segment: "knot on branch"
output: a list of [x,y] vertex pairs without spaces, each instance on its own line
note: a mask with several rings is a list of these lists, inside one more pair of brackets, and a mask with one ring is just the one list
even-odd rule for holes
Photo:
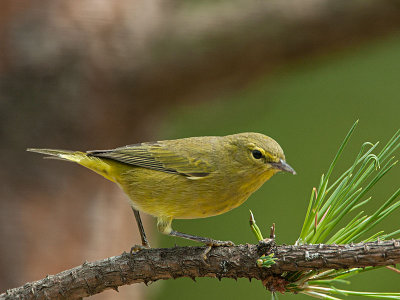
[[257,253],[259,256],[266,255],[267,255],[276,251],[276,245],[275,240],[270,238],[268,238],[261,240],[257,245]]
[[279,292],[283,294],[286,290],[286,286],[290,283],[279,275],[271,275],[273,276],[269,276],[263,280],[262,279],[262,283],[266,288],[268,290],[271,292]]

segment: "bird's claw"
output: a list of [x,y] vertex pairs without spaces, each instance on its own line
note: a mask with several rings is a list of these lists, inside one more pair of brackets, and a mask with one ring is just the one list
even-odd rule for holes
[[205,244],[207,247],[203,253],[203,259],[206,260],[207,260],[207,256],[213,247],[225,247],[234,246],[235,244],[231,241],[227,241],[215,240],[211,239],[206,242],[205,243]]
[[234,246],[235,244],[231,241],[227,241],[215,240],[211,239],[205,243],[207,246],[214,247],[218,247],[222,246],[225,247]]
[[150,246],[146,245],[135,245],[133,246],[132,246],[130,251],[130,255],[133,255],[138,252],[142,250],[149,249],[150,249]]

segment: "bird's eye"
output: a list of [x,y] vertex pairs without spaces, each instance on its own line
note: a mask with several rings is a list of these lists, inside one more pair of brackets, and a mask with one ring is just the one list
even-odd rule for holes
[[258,150],[254,150],[253,149],[252,154],[255,159],[259,159],[263,157],[262,153]]

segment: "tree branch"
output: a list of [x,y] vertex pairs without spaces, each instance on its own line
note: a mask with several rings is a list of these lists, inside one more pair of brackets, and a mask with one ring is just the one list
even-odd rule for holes
[[[273,241],[256,245],[247,244],[229,247],[221,247],[213,248],[207,253],[207,247],[183,247],[152,249],[144,250],[132,255],[125,253],[121,255],[90,263],[86,262],[82,265],[45,278],[8,291],[0,295],[0,299],[75,299],[92,295],[111,288],[117,290],[119,286],[142,282],[146,284],[156,280],[184,277],[195,279],[196,277],[237,278],[259,279],[265,282],[272,278],[278,278],[281,273],[288,271],[300,271],[316,269],[320,270],[329,269],[344,269],[358,267],[395,265],[400,262],[400,240],[392,240],[346,245],[324,245],[276,246]],[[270,268],[261,268],[257,266],[256,262],[260,255],[274,253],[277,262]]]

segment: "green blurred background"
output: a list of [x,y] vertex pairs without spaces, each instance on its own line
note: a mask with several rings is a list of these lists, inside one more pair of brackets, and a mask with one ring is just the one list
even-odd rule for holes
[[[271,179],[242,206],[226,214],[208,219],[174,221],[176,229],[200,235],[230,240],[236,243],[254,243],[255,239],[248,225],[249,209],[254,212],[257,223],[266,235],[271,224],[276,223],[277,243],[294,244],[300,232],[312,187],[318,186],[321,174],[325,173],[344,137],[353,123],[359,119],[360,123],[335,172],[338,176],[353,161],[363,141],[386,143],[400,125],[400,35],[370,44],[360,49],[354,49],[331,55],[321,56],[314,60],[281,69],[275,78],[262,78],[236,93],[217,98],[211,103],[184,106],[170,111],[159,137],[174,138],[196,135],[222,135],[236,132],[253,131],[265,133],[278,140],[285,152],[287,160],[298,172],[297,176],[281,174]],[[254,299],[266,299],[266,292],[260,283],[242,279],[237,282],[227,279],[208,279],[198,279],[196,283],[189,279],[182,279],[160,283],[160,289],[153,299],[244,299],[250,297]],[[364,291],[399,291],[399,276],[388,270],[378,270],[352,279],[352,285],[340,287]],[[397,166],[371,194],[375,203],[382,203],[398,188],[400,171]],[[396,212],[384,225],[380,225],[375,231],[398,228],[400,212]],[[183,241],[162,237],[162,246],[170,247],[175,244],[183,245]],[[281,298],[308,298],[302,295],[282,295]],[[372,203],[365,212],[372,212],[376,204]]]
[[[311,191],[328,167],[345,135],[356,120],[361,120],[333,175],[339,175],[353,160],[364,141],[385,143],[400,126],[400,9],[396,1],[341,1],[319,0],[308,5],[277,1],[218,1],[192,5],[181,1],[121,1],[117,3],[45,1],[42,7],[35,7],[28,1],[3,1],[0,13],[0,177],[0,292],[80,264],[87,260],[101,259],[121,253],[140,240],[125,197],[117,187],[102,178],[72,164],[41,160],[39,156],[24,151],[28,147],[64,148],[80,150],[105,149],[145,141],[207,135],[222,135],[248,131],[260,132],[275,138],[285,151],[287,161],[297,171],[298,175],[280,174],[272,178],[242,206],[221,216],[195,220],[174,220],[174,228],[184,232],[242,243],[256,243],[248,224],[249,208],[253,211],[259,226],[265,234],[275,222],[278,243],[293,244],[299,235]],[[143,284],[120,287],[120,294],[109,290],[93,299],[267,299],[271,296],[258,281],[199,278],[196,283],[185,278],[152,283],[147,288]],[[352,285],[341,288],[365,291],[399,291],[398,274],[382,269],[352,279]],[[397,166],[372,192],[373,200],[365,209],[368,214],[399,187],[400,170]],[[153,246],[196,245],[180,239],[162,236],[156,232],[154,219],[145,216],[145,226]],[[399,228],[400,211],[374,229],[388,231]],[[301,295],[281,295],[280,298],[305,298]]]

